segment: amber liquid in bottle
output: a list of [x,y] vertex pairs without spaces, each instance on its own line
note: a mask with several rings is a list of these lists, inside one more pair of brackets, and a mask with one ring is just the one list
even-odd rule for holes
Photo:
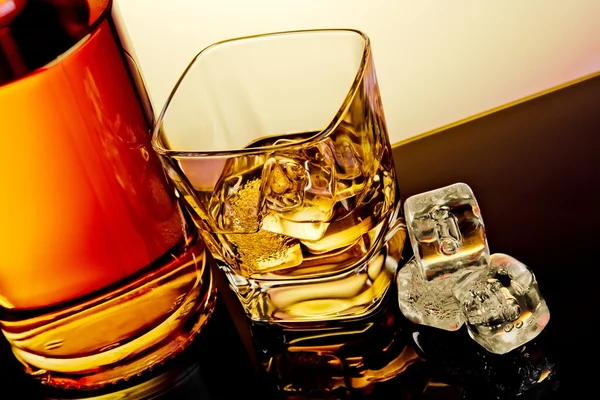
[[15,15],[0,18],[0,127],[4,151],[0,161],[1,179],[0,232],[0,324],[16,355],[30,373],[55,387],[94,388],[138,374],[184,349],[211,314],[214,304],[214,289],[203,245],[178,200],[148,142],[150,118],[144,110],[145,94],[137,84],[139,80],[129,55],[125,52],[111,10],[111,1],[16,0]]

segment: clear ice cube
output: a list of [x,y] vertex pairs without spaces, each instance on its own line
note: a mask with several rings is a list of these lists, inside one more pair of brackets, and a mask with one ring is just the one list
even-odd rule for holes
[[443,275],[460,271],[464,272],[485,268],[489,262],[489,251],[482,219],[478,204],[470,187],[463,183],[457,183],[452,185],[413,196],[407,199],[404,206],[408,232],[416,259],[426,280],[431,280]]
[[299,206],[289,210],[284,210],[280,214],[281,218],[296,222],[327,222],[331,220],[333,213],[335,202],[336,179],[334,162],[334,158],[330,147],[327,142],[321,142],[313,146],[305,148],[294,157],[295,162],[303,167],[305,174],[305,184],[303,188],[303,203]]
[[413,258],[398,271],[397,279],[398,298],[400,309],[406,318],[415,323],[429,326],[450,331],[458,330],[463,324],[463,317],[458,303],[453,294],[452,289],[460,274],[448,274],[429,281],[425,280],[417,261]]
[[492,254],[490,267],[461,277],[452,290],[459,305],[465,319],[469,334],[475,341],[491,353],[503,354],[515,349],[536,337],[548,323],[550,315],[548,307],[541,295],[534,275],[524,264],[506,254]]
[[303,165],[308,163],[300,159],[294,159],[286,157],[277,156],[269,158],[265,164],[262,174],[262,192],[266,209],[261,228],[271,232],[281,234],[303,240],[318,240],[323,237],[328,226],[328,222],[319,222],[329,217],[330,210],[322,210],[315,206],[311,200],[312,178],[310,174],[311,168],[306,169]]
[[372,218],[368,217],[360,221],[350,217],[344,219],[330,224],[324,236],[318,240],[301,240],[302,244],[313,254],[320,254],[347,247],[359,241],[363,235],[368,234],[374,227]]
[[267,208],[279,212],[287,212],[302,206],[304,202],[304,192],[309,180],[308,173],[302,165],[300,160],[296,160],[285,157],[271,157],[266,162],[262,171],[262,191]]
[[309,222],[296,222],[287,220],[282,218],[276,214],[269,214],[264,217],[262,223],[262,229],[275,233],[281,234],[301,240],[312,241],[317,241],[323,237],[330,223],[318,222],[313,223]]
[[265,230],[296,238],[302,240],[317,241],[324,236],[334,212],[336,183],[334,162],[335,162],[331,149],[326,143],[319,143],[313,146],[305,148],[292,155],[274,155],[268,159],[262,172],[264,215],[261,227]]

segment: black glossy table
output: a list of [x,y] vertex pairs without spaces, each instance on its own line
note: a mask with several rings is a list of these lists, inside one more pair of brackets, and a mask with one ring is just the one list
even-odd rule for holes
[[403,144],[396,148],[395,157],[403,197],[460,181],[469,184],[475,192],[482,211],[491,252],[509,253],[533,269],[551,312],[550,322],[543,334],[546,348],[558,362],[557,391],[538,398],[597,398],[594,394],[600,352],[597,329],[600,319],[598,310],[600,287],[596,274],[600,246],[597,228],[600,224],[600,215],[597,204],[600,199],[600,74],[566,87]]
[[[468,399],[513,398],[532,364],[548,363],[552,372],[529,390],[518,398],[538,399],[593,398],[599,350],[596,331],[600,318],[596,296],[600,296],[600,280],[596,279],[598,240],[600,189],[600,75],[598,75],[488,114],[422,136],[395,146],[394,152],[402,197],[458,182],[465,182],[473,188],[482,211],[491,251],[508,253],[530,266],[534,271],[551,312],[550,323],[541,335],[524,349],[502,356],[489,356],[470,341],[464,328],[454,334],[415,326],[426,355],[417,367],[406,371],[412,375],[405,382],[416,379],[428,382],[427,387],[406,390],[397,385],[389,385],[369,398],[398,399]],[[215,314],[195,345],[181,357],[137,381],[129,383],[144,391],[146,398],[207,399],[273,398],[275,394],[258,374],[252,351],[252,341],[244,320],[231,297],[226,295],[219,300]],[[22,374],[6,343],[0,343],[0,399],[71,398],[84,397],[80,394],[52,393],[35,384]],[[107,390],[105,394],[127,388],[115,387]],[[234,312],[228,313],[226,302]]]

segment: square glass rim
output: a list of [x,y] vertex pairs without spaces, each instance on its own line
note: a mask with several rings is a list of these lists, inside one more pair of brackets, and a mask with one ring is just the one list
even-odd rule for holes
[[[263,154],[267,151],[294,148],[307,144],[322,141],[337,128],[356,94],[360,89],[364,75],[371,58],[371,47],[369,37],[362,31],[350,28],[321,28],[313,29],[282,31],[237,37],[216,42],[206,47],[194,56],[171,91],[152,129],[151,136],[152,147],[159,155],[167,157],[190,157],[217,158],[244,155],[258,155]],[[165,144],[162,135],[163,124],[171,103],[178,90],[198,60],[212,50],[222,45],[258,39],[274,38],[289,35],[308,35],[317,33],[349,33],[362,40],[362,52],[356,73],[344,99],[337,111],[325,128],[315,132],[313,136],[289,143],[227,150],[181,150],[168,148]]]

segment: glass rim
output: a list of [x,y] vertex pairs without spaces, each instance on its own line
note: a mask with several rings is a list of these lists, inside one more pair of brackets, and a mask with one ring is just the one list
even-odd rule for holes
[[[318,142],[335,130],[341,121],[341,116],[345,114],[360,86],[366,70],[371,51],[369,37],[363,32],[357,29],[347,28],[321,28],[313,29],[282,31],[237,37],[216,42],[204,48],[194,56],[176,82],[152,128],[151,137],[151,144],[155,152],[161,156],[176,157],[190,157],[217,158],[241,155],[260,155],[269,150],[283,150],[313,142]],[[358,34],[364,41],[361,60],[351,85],[340,107],[327,126],[310,137],[296,142],[269,146],[245,148],[226,150],[183,150],[169,149],[164,146],[160,137],[162,125],[170,104],[176,94],[179,87],[185,79],[188,73],[200,57],[213,48],[224,44],[251,39],[256,39],[273,36],[281,36],[294,34],[326,33],[328,32],[344,32]]]

